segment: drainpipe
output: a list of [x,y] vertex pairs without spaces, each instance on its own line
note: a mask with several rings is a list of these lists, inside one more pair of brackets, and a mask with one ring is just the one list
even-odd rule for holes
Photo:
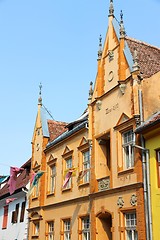
[[[144,191],[144,203],[146,218],[146,234],[147,240],[152,240],[152,221],[151,212],[150,189],[150,177],[149,160],[149,150],[145,148],[145,144],[144,139],[142,135],[140,135],[141,141],[141,146],[137,146],[137,145],[134,146],[142,150],[142,167],[143,173]],[[138,90],[139,105],[140,119],[140,124],[142,124],[144,120],[143,115],[142,98],[142,91],[140,90]]]

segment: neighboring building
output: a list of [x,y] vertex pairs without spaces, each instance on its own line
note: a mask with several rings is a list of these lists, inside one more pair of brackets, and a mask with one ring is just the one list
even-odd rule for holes
[[160,49],[126,36],[121,12],[120,24],[114,16],[113,1],[110,1],[107,32],[103,49],[101,36],[100,38],[98,56],[98,68],[94,88],[90,85],[88,108],[77,121],[68,124],[51,120],[46,120],[44,114],[45,110],[42,104],[41,91],[38,106],[38,112],[32,142],[32,168],[36,173],[40,170],[45,172],[40,179],[38,186],[30,197],[29,212],[30,222],[29,239],[67,240],[71,239],[86,240],[100,240],[104,239],[111,240],[152,240],[151,227],[149,194],[145,193],[146,184],[143,175],[143,167],[140,148],[142,141],[133,131],[154,112],[159,110],[160,103],[158,81],[160,77]]
[[146,163],[146,168],[148,176],[148,185],[150,186],[149,193],[150,191],[151,203],[151,211],[152,223],[153,235],[153,239],[159,239],[160,233],[159,223],[160,209],[160,111],[151,116],[151,117],[144,122],[141,126],[136,129],[136,133],[142,134],[145,140],[145,142],[144,140],[146,150],[144,152],[144,159]]
[[29,177],[31,162],[31,160],[29,160],[21,167],[25,169],[17,176],[16,184],[16,188],[15,192],[11,195],[10,195],[8,187],[8,183],[9,177],[2,182],[0,184],[0,240],[27,240],[28,238],[28,214],[27,210],[28,206],[28,202],[26,198],[26,192],[23,191],[23,189],[26,189],[26,186],[29,182]]

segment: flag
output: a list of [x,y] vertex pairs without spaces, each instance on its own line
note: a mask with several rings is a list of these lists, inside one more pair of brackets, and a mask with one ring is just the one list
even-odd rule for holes
[[7,199],[6,200],[6,204],[8,204],[12,202],[18,198],[9,198]]
[[30,183],[31,185],[36,174],[33,170],[30,174]]
[[81,171],[80,170],[77,180],[78,184],[79,182],[85,175],[89,170],[90,169],[86,169]]
[[37,187],[40,177],[44,174],[44,171],[39,171],[36,173],[35,174],[31,184],[29,191],[28,189],[27,197],[29,197],[33,191],[34,187]]
[[61,188],[66,188],[67,185],[71,177],[74,170],[69,170],[66,175],[65,178],[65,182],[64,180],[63,187]]
[[10,195],[13,194],[16,188],[16,184],[17,176],[20,172],[24,170],[24,168],[10,167],[10,178],[8,182]]

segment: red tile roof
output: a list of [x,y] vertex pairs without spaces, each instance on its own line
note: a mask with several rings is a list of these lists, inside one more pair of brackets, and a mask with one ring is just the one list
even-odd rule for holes
[[140,126],[137,128],[135,132],[138,133],[142,132],[147,129],[155,125],[160,123],[160,111],[154,114]]
[[59,136],[64,132],[67,131],[67,128],[65,128],[67,125],[67,123],[58,121],[51,120],[47,120],[48,124],[49,134],[50,137],[49,142],[53,141],[53,140]]
[[[18,175],[16,183],[16,191],[20,190],[21,189],[27,185],[29,181],[30,176],[29,175],[31,163],[31,159],[30,159],[22,166],[25,166],[25,169]],[[9,188],[8,184],[9,176],[8,178],[5,185],[0,189],[0,198],[1,200],[4,196],[9,195],[10,195],[9,192]]]
[[136,40],[128,37],[126,37],[126,40],[132,54],[133,57],[134,48],[135,49],[136,49],[138,53],[139,62],[140,70],[143,74],[144,79],[145,78],[148,78],[159,71],[160,71],[160,48],[150,45],[141,41]]

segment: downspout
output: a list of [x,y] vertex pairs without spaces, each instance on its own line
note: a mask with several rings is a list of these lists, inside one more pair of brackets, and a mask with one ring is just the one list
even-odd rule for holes
[[[149,162],[149,150],[145,148],[145,143],[142,134],[140,135],[141,141],[141,145],[142,147],[134,145],[136,146],[134,147],[140,148],[142,151],[142,167],[143,173],[144,191],[144,201],[146,218],[146,234],[147,240],[152,240],[152,221],[151,212],[150,189],[150,179]],[[140,119],[140,124],[142,124],[144,120],[143,115],[142,98],[142,91],[140,90],[138,90],[139,105]]]

